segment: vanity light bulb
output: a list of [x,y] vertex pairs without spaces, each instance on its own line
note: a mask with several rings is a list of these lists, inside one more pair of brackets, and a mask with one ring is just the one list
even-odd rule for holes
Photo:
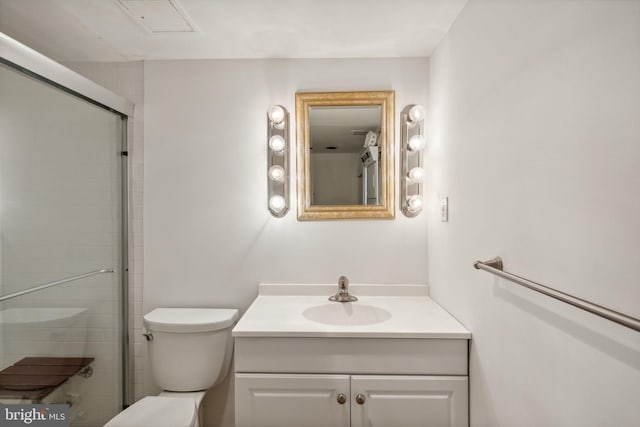
[[414,167],[408,172],[407,177],[410,182],[414,183],[418,183],[423,181],[425,173],[424,169],[420,167]]
[[277,154],[282,154],[285,148],[286,143],[283,137],[279,135],[273,135],[269,140],[269,148]]
[[268,171],[268,175],[271,180],[279,182],[283,182],[285,177],[285,172],[283,167],[279,165],[275,165],[270,167]]
[[426,141],[423,135],[417,134],[416,134],[409,139],[408,144],[408,148],[412,151],[418,151],[422,150],[425,146],[426,145]]
[[409,120],[411,123],[415,123],[424,120],[425,116],[425,111],[423,107],[419,105],[415,105],[409,110],[408,115]]
[[275,124],[279,124],[282,123],[285,117],[285,112],[283,108],[281,106],[277,105],[272,105],[268,110],[268,116],[270,121]]
[[423,200],[422,196],[418,195],[413,195],[407,198],[407,207],[410,212],[415,213],[421,211],[423,207]]
[[271,210],[277,213],[279,213],[285,208],[286,204],[285,198],[283,196],[277,195],[273,195],[269,200],[269,206]]

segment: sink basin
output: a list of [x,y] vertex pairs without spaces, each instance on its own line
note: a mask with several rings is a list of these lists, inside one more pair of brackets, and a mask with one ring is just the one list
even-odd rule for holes
[[311,307],[303,311],[303,316],[307,319],[319,323],[331,325],[341,325],[348,326],[367,325],[379,323],[383,322],[391,318],[391,313],[381,308],[356,302],[341,303],[335,302]]
[[359,301],[343,303],[329,301],[328,296],[336,292],[336,284],[260,284],[257,297],[233,329],[232,335],[241,344],[252,345],[266,337],[287,340],[294,338],[347,338],[458,339],[470,340],[471,334],[447,312],[428,297],[428,287],[424,285],[405,285],[401,284],[385,285],[360,284],[353,285],[354,294],[359,297]]

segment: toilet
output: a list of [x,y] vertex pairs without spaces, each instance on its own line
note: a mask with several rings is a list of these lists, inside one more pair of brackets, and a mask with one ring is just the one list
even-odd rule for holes
[[166,427],[198,427],[202,425],[200,418],[200,404],[207,390],[220,382],[226,375],[230,365],[233,347],[231,331],[239,316],[238,309],[197,308],[157,308],[145,315],[142,321],[146,327],[151,371],[156,382],[164,391],[157,396],[149,396],[140,400],[117,415],[108,422],[104,427],[136,427],[143,426]]

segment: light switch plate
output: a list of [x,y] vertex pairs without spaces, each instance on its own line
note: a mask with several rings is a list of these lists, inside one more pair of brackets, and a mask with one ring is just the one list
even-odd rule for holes
[[440,200],[440,204],[441,222],[448,222],[449,211],[448,202],[448,197],[441,197]]

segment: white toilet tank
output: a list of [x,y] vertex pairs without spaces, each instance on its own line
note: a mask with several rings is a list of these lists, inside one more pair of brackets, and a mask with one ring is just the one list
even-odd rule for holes
[[152,373],[158,386],[165,390],[178,392],[206,390],[216,384],[225,377],[230,364],[233,346],[231,331],[239,316],[238,309],[197,308],[157,308],[145,315],[143,321],[146,328],[151,334],[152,338],[149,342],[149,354]]

